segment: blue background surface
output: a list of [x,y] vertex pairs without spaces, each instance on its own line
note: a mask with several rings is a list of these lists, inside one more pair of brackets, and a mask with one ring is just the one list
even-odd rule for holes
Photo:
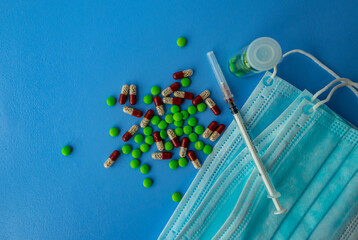
[[[191,165],[174,171],[168,168],[168,162],[151,160],[149,153],[143,155],[140,160],[153,166],[148,176],[154,179],[154,185],[149,190],[142,187],[144,177],[138,170],[128,167],[132,156],[121,155],[118,161],[108,170],[103,167],[104,162],[113,150],[124,145],[120,138],[109,137],[108,130],[115,125],[121,128],[121,136],[133,122],[133,117],[123,114],[121,106],[110,107],[106,106],[106,98],[112,95],[118,97],[123,83],[136,83],[138,88],[139,103],[136,107],[143,110],[147,108],[141,101],[155,83],[164,88],[172,83],[171,74],[182,69],[193,68],[195,72],[190,90],[197,94],[206,89],[212,90],[212,96],[224,112],[217,121],[229,124],[232,118],[223,101],[205,54],[213,49],[234,92],[239,107],[243,104],[258,82],[262,74],[246,79],[238,79],[229,74],[226,64],[230,56],[257,37],[268,36],[275,38],[281,45],[284,52],[297,48],[308,51],[323,61],[340,75],[357,81],[358,30],[357,17],[358,8],[356,0],[346,1],[203,1],[199,3],[184,0],[180,1],[63,1],[0,1],[0,8],[0,189],[0,239],[156,239],[177,205],[171,199],[171,194],[176,191],[184,193],[197,172]],[[316,92],[333,78],[303,56],[292,55],[279,65],[278,75],[300,88]],[[358,100],[346,88],[337,92],[328,105],[352,123],[358,125]],[[207,111],[198,116],[200,124],[207,125],[212,119],[212,113]],[[61,156],[61,147],[67,144],[73,145],[74,151],[69,157]],[[176,47],[176,39],[182,35],[188,37],[188,45],[184,48]],[[204,154],[199,154],[201,161],[205,159]]]

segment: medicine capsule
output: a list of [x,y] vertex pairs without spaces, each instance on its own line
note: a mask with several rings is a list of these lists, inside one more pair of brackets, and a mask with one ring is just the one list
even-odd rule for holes
[[205,101],[205,102],[213,113],[216,115],[219,115],[221,112],[219,108],[216,104],[211,98],[207,98]]
[[164,145],[161,137],[159,131],[158,133],[157,131],[153,133],[153,137],[157,147],[158,151],[163,151],[164,149]]
[[195,97],[192,101],[193,106],[194,105],[197,105],[202,102],[207,98],[210,96],[210,91],[206,90],[204,91],[199,95]]
[[194,94],[189,92],[179,91],[175,91],[174,94],[175,97],[186,99],[190,100],[194,99]]
[[200,169],[201,167],[201,166],[200,162],[197,157],[194,151],[190,150],[190,152],[189,150],[187,154],[189,158],[189,159],[193,165],[195,167],[193,168]]
[[136,87],[133,83],[131,86],[130,84],[129,91],[129,102],[131,105],[135,105],[137,100],[136,97]]
[[181,144],[179,152],[179,156],[181,157],[185,157],[187,152],[187,149],[189,145],[190,140],[189,142],[189,139],[186,137],[184,137],[183,139],[182,137]]
[[158,153],[153,153],[152,156],[153,159],[164,160],[171,159],[172,157],[172,153],[170,152],[156,152]]
[[215,121],[212,121],[205,130],[202,135],[203,138],[205,139],[209,138],[212,133],[217,129],[218,125],[219,124]]
[[153,99],[157,111],[160,116],[163,116],[165,112],[164,109],[161,99],[159,96],[155,96]]
[[134,125],[123,135],[122,139],[125,143],[126,142],[137,132],[139,128],[138,125]]
[[167,104],[180,105],[183,103],[183,99],[182,98],[170,97],[164,97],[163,99],[163,103]]
[[120,96],[118,102],[120,103],[118,104],[124,105],[126,102],[127,97],[129,90],[129,86],[127,85],[123,85],[122,88]]
[[180,79],[192,76],[193,75],[193,71],[192,69],[188,69],[186,70],[177,72],[173,74],[173,78],[177,80]]
[[145,113],[145,114],[141,122],[140,123],[140,127],[145,128],[148,124],[154,115],[154,111],[150,109]]
[[118,150],[115,150],[109,157],[104,164],[105,169],[106,168],[109,168],[116,160],[119,157],[120,153]]
[[214,131],[210,137],[210,140],[213,141],[214,141],[222,134],[226,127],[224,126],[226,125],[220,124],[216,130]]
[[143,112],[139,110],[135,109],[131,107],[126,106],[124,107],[123,108],[123,112],[128,114],[139,118],[143,116]]
[[176,82],[174,83],[167,88],[162,91],[162,95],[165,97],[172,93],[180,88],[181,84],[180,86],[180,83]]
[[180,142],[174,131],[172,129],[168,129],[167,132],[168,135],[171,141],[175,148],[176,147],[180,147]]

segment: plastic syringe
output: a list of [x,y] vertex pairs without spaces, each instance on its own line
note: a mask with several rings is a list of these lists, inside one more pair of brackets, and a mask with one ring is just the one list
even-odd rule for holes
[[261,160],[245,127],[242,118],[236,105],[234,102],[233,96],[227,83],[213,51],[209,51],[207,55],[215,75],[225,99],[230,108],[231,113],[232,113],[237,124],[244,141],[252,157],[258,171],[268,192],[268,198],[271,198],[274,204],[276,209],[275,214],[280,214],[284,213],[288,210],[283,208],[282,207],[278,199],[281,196],[279,192],[277,192]]

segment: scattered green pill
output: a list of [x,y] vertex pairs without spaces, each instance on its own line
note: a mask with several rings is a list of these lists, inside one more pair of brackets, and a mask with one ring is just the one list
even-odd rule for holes
[[179,202],[180,201],[182,197],[180,193],[176,192],[172,194],[172,200],[175,202]]
[[119,132],[119,129],[115,127],[112,127],[109,131],[110,136],[114,137],[118,136]]
[[194,146],[196,150],[203,150],[204,146],[204,143],[202,141],[199,141],[195,142]]
[[150,188],[151,187],[153,183],[152,179],[148,178],[147,178],[143,180],[143,186],[146,188]]
[[168,125],[164,120],[161,120],[158,125],[158,128],[162,130],[166,129]]
[[149,145],[152,145],[154,143],[154,139],[153,136],[149,136],[145,137],[145,143]]
[[143,142],[144,138],[142,134],[136,134],[134,137],[134,141],[139,144]]
[[153,116],[151,120],[151,124],[155,125],[159,124],[160,120],[161,119],[157,116]]
[[122,147],[122,151],[124,154],[128,154],[132,151],[132,147],[129,145],[123,145]]
[[173,115],[171,114],[167,114],[165,117],[165,121],[169,124],[173,123],[174,122]]
[[184,37],[179,37],[177,40],[177,45],[180,47],[184,47],[187,43],[187,39]]
[[141,153],[140,149],[133,149],[132,154],[133,158],[139,158],[141,156],[142,152]]
[[152,134],[153,130],[150,126],[148,126],[143,129],[143,133],[147,136],[150,136]]
[[200,102],[197,106],[197,110],[200,112],[204,112],[206,110],[207,106],[203,101],[201,104]]
[[173,117],[174,121],[181,121],[183,117],[181,113],[179,112],[175,112],[177,113],[174,113]]
[[181,119],[180,121],[175,121],[174,124],[176,127],[182,127],[184,123]]
[[198,135],[194,133],[190,133],[188,136],[189,140],[192,142],[193,142],[197,141],[198,137]]
[[171,112],[174,114],[180,111],[180,107],[176,105],[173,105],[171,108]]
[[213,149],[212,146],[208,145],[205,145],[203,149],[203,152],[206,154],[210,154],[211,153]]
[[179,137],[183,135],[183,133],[184,133],[182,128],[179,127],[174,130],[176,135]]
[[165,130],[161,130],[160,133],[160,135],[163,141],[166,137],[167,139],[167,132]]
[[191,82],[189,78],[185,78],[181,79],[181,84],[183,87],[187,87],[190,86]]
[[140,168],[140,172],[143,174],[145,174],[149,173],[150,169],[150,166],[147,164],[143,164]]
[[64,156],[67,156],[71,154],[72,150],[73,149],[69,146],[64,146],[61,151]]
[[177,169],[179,165],[177,160],[171,160],[169,163],[169,167],[172,169]]
[[184,110],[181,111],[182,116],[182,120],[186,120],[189,116],[189,115],[188,111]]
[[166,142],[164,145],[164,147],[166,151],[170,151],[173,150],[174,147],[172,143],[170,142]]
[[188,160],[185,158],[179,158],[178,163],[180,167],[184,167],[188,164]]
[[148,144],[144,143],[140,145],[140,149],[142,153],[143,152],[144,153],[149,151],[150,147]]
[[151,94],[155,96],[160,94],[161,90],[160,87],[156,86],[153,86],[151,89]]
[[150,95],[146,95],[145,97],[144,95],[143,102],[146,104],[151,104],[153,101],[153,97]]
[[198,125],[194,127],[196,128],[194,130],[196,134],[201,135],[205,130],[203,126],[202,125]]
[[140,161],[137,159],[133,159],[132,161],[131,159],[130,165],[133,169],[134,167],[134,169],[139,167],[140,165]]
[[197,124],[197,119],[194,117],[190,117],[188,120],[188,124],[193,127]]
[[197,111],[197,109],[194,105],[190,105],[192,106],[189,106],[187,110],[190,115],[194,115]]
[[183,129],[184,133],[188,135],[192,132],[192,127],[188,125],[186,125]]
[[109,99],[108,97],[106,101],[108,106],[114,106],[116,103],[116,98],[112,97],[109,97]]

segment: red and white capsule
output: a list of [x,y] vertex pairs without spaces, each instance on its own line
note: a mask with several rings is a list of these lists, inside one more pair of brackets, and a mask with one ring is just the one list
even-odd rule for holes
[[137,109],[135,109],[131,107],[126,106],[124,107],[123,108],[123,112],[128,114],[139,118],[143,116],[143,112]]
[[139,128],[138,125],[134,125],[123,135],[122,139],[125,143],[126,142],[137,132]]
[[192,69],[188,69],[186,70],[180,71],[173,74],[173,78],[177,80],[187,77],[189,77],[193,75],[193,71]]
[[161,137],[159,131],[158,133],[157,131],[153,133],[154,143],[155,141],[158,151],[164,151],[164,145]]
[[179,156],[181,157],[185,157],[186,155],[189,144],[189,139],[187,137],[183,137],[181,141],[180,149],[179,152]]
[[150,109],[145,113],[145,114],[143,118],[140,123],[140,127],[145,128],[148,124],[154,115],[154,111]]
[[165,112],[164,109],[161,98],[159,96],[155,96],[153,99],[157,111],[160,116],[163,116]]
[[210,140],[214,142],[224,131],[226,127],[224,126],[226,125],[220,124],[216,130],[211,134],[210,139]]
[[217,129],[218,125],[219,124],[215,121],[212,121],[205,130],[202,135],[203,138],[206,139],[210,137],[213,132]]
[[129,102],[131,105],[135,105],[137,100],[136,97],[136,87],[133,83],[131,86],[130,84],[129,91]]
[[181,91],[175,91],[174,94],[175,97],[186,99],[190,100],[194,99],[194,94],[189,92]]
[[205,100],[205,102],[211,110],[215,115],[219,115],[221,112],[221,111],[214,101],[209,97]]
[[202,102],[207,98],[210,96],[210,91],[208,90],[203,91],[200,95],[199,95],[195,97],[192,101],[193,106],[194,105],[197,105]]
[[183,103],[183,99],[182,98],[170,97],[164,97],[163,99],[163,103],[168,104],[177,105],[181,105]]
[[123,85],[122,88],[120,96],[118,102],[120,103],[118,104],[124,105],[126,102],[127,97],[129,90],[129,86],[127,85]]
[[180,142],[174,131],[172,129],[168,129],[167,131],[167,135],[168,135],[171,141],[175,148],[176,147],[180,147]]
[[193,168],[200,169],[201,167],[201,166],[200,162],[197,157],[194,151],[190,150],[190,152],[189,150],[187,154],[189,158],[189,159],[193,165],[195,167]]
[[119,157],[120,153],[118,150],[115,150],[109,157],[104,164],[105,169],[106,168],[109,168],[117,159]]
[[181,84],[180,86],[180,83],[176,82],[174,83],[167,88],[162,91],[162,95],[165,97],[169,95],[180,88]]
[[153,153],[152,156],[153,159],[162,160],[167,160],[172,158],[172,153],[170,152],[156,152],[158,153]]

